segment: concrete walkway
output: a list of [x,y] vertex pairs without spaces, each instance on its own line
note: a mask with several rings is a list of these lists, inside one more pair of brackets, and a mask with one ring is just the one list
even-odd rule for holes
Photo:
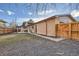
[[[47,39],[57,42],[64,40],[66,39],[62,38],[54,38],[41,35],[32,33],[28,33],[34,35]],[[16,32],[19,34],[25,34],[27,32]]]
[[34,35],[47,39],[57,42],[64,40],[64,38],[55,38],[44,36],[36,34],[34,34]]
[[[46,39],[51,40],[57,42],[64,40],[66,39],[62,38],[54,38],[41,35],[32,33],[28,33],[30,34],[38,36]],[[23,31],[23,33],[24,33],[24,32]]]

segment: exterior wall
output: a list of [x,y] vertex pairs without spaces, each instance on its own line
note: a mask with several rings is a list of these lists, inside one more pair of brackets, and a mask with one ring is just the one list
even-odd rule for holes
[[47,20],[47,36],[55,36],[55,20],[53,19],[49,20]]
[[0,27],[5,27],[5,24],[2,22],[0,22]]
[[28,26],[27,29],[29,33],[36,33],[36,25],[30,25],[32,26]]
[[24,30],[22,26],[21,28],[21,32],[24,32]]
[[60,18],[55,18],[55,24],[59,24],[60,22],[58,19]]
[[32,33],[36,33],[35,32],[36,28],[35,30],[35,25],[32,25]]
[[30,29],[33,34],[34,32],[34,25],[33,25],[29,27],[31,28]]
[[29,33],[32,33],[32,26],[30,26],[28,27]]
[[58,19],[60,22],[69,23],[73,22],[70,17],[58,17]]
[[28,33],[30,33],[30,27],[29,26],[27,27]]
[[58,25],[59,21],[56,19],[51,19],[44,21],[37,24],[37,33],[40,34],[41,34],[49,36],[56,36],[56,28],[55,27],[57,23]]
[[37,24],[37,34],[41,34],[46,35],[46,22],[44,21]]
[[56,17],[55,19],[53,19],[47,20],[47,36],[56,36],[56,24],[59,24],[59,19],[58,21]]
[[37,25],[35,24],[33,29],[33,33],[37,33]]

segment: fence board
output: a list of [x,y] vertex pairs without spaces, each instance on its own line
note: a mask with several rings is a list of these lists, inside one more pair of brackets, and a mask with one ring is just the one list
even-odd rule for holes
[[71,38],[72,39],[79,40],[79,23],[70,23],[68,24],[57,24],[57,32],[56,32],[58,37]]
[[0,28],[0,34],[5,34],[14,32],[13,31],[13,29],[9,28]]

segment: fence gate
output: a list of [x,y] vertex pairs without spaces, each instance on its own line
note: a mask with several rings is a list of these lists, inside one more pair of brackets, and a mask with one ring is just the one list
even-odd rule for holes
[[56,36],[65,38],[69,38],[77,40],[79,40],[79,23],[70,23],[68,24],[57,24],[56,27]]
[[69,28],[68,24],[57,24],[57,35],[58,37],[69,38]]

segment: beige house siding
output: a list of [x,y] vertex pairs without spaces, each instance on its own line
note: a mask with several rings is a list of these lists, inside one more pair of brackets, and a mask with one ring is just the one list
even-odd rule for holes
[[56,24],[59,24],[59,20],[56,19],[58,18],[53,18],[55,19],[51,19],[47,20],[47,36],[56,36]]
[[44,21],[37,24],[37,34],[41,34],[46,35],[46,22]]
[[27,29],[29,33],[31,32],[32,33],[36,33],[36,25],[30,25],[32,26],[28,26]]
[[29,26],[27,27],[28,33],[30,33],[30,27]]
[[35,23],[34,27],[33,31],[35,32],[33,33],[37,33],[37,25]]
[[33,26],[29,26],[29,32],[32,33],[33,32],[32,27]]
[[51,19],[38,23],[37,24],[37,33],[40,34],[46,35],[49,36],[55,36],[56,34],[56,28],[55,27],[57,23],[58,25],[59,21],[56,19]]
[[59,24],[60,22],[58,19],[60,18],[55,18],[55,24]]
[[5,27],[5,23],[1,22],[0,23],[0,27]]
[[55,20],[53,19],[49,20],[47,20],[47,36],[55,36]]
[[70,17],[66,17],[68,16],[64,17],[66,16],[62,17],[58,17],[59,22],[69,23],[73,22]]

